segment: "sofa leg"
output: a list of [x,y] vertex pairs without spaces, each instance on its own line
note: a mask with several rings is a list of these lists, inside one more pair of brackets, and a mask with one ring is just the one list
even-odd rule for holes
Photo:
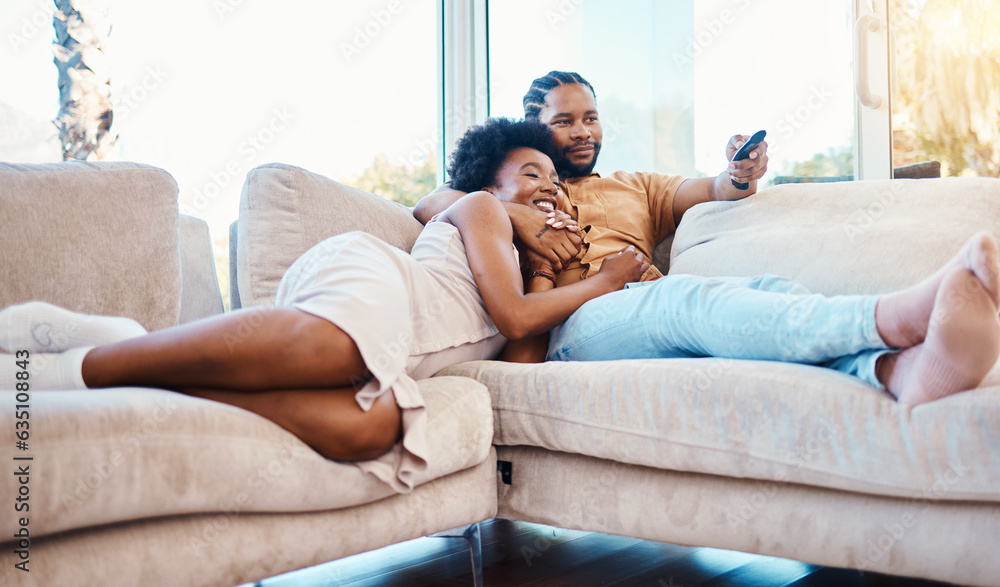
[[474,523],[467,526],[454,529],[430,535],[431,537],[452,538],[463,538],[469,543],[473,571],[474,587],[484,587],[483,569],[482,562],[481,537],[479,523]]
[[474,587],[484,587],[481,542],[481,537],[479,524],[475,523],[470,525],[463,534],[463,537],[469,542],[471,554],[471,560],[473,569]]

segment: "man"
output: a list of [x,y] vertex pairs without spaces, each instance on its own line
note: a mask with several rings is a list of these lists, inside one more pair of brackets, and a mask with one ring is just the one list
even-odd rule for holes
[[[744,161],[730,163],[727,169],[714,178],[685,179],[679,176],[665,176],[653,173],[615,173],[605,178],[593,172],[601,148],[602,130],[593,87],[577,73],[553,71],[535,80],[524,98],[525,118],[540,120],[551,128],[562,159],[556,162],[573,222],[565,222],[566,215],[549,214],[508,207],[514,229],[529,248],[547,259],[558,273],[557,284],[562,285],[584,278],[598,270],[602,261],[629,245],[635,246],[646,258],[651,258],[653,249],[662,239],[672,234],[686,211],[697,203],[741,199],[756,193],[757,181],[767,170],[766,142],[761,143]],[[452,190],[445,184],[420,201],[413,212],[423,224],[464,194]],[[730,139],[727,150],[729,160],[748,137],[737,135]],[[582,242],[576,230],[577,226],[591,227],[583,254],[576,256]],[[642,281],[658,279],[662,275],[652,266]],[[750,184],[747,190],[736,189],[730,179]]]
[[[1000,299],[996,244],[988,234],[974,236],[950,263],[914,287],[885,296],[818,296],[792,281],[772,276],[707,279],[683,274],[665,279],[652,267],[639,283],[589,301],[560,326],[525,350],[525,360],[600,360],[708,356],[807,363],[839,370],[892,393],[899,401],[913,406],[977,386],[1000,355],[1000,323],[996,318]],[[577,73],[555,71],[535,80],[524,98],[525,116],[549,125],[561,156],[556,163],[569,211],[537,212],[526,206],[506,207],[516,234],[536,256],[529,255],[530,275],[560,286],[592,275],[607,258],[633,246],[639,259],[650,256],[655,245],[673,232],[687,210],[701,202],[739,200],[755,193],[757,180],[767,171],[767,143],[761,143],[745,161],[733,162],[715,178],[688,179],[651,173],[614,172],[606,178],[592,172],[601,148],[602,131],[593,87]],[[463,195],[443,185],[418,203],[413,214],[424,223]],[[730,159],[748,137],[732,136],[726,149]],[[750,184],[746,191],[735,188],[733,181]]]

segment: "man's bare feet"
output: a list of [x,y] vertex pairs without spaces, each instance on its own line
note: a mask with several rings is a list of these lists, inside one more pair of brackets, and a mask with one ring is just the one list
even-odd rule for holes
[[880,379],[900,403],[913,406],[939,399],[978,386],[1000,356],[1000,326],[994,294],[987,289],[977,275],[968,269],[953,267],[942,278],[928,324],[928,331],[924,342],[887,358],[880,367]]
[[926,337],[931,314],[939,289],[945,276],[956,268],[967,268],[978,280],[995,306],[1000,306],[1000,271],[996,241],[988,232],[980,232],[971,237],[953,258],[936,272],[921,282],[907,289],[880,297],[876,307],[876,327],[883,340],[890,346],[898,348],[908,348],[920,343]]

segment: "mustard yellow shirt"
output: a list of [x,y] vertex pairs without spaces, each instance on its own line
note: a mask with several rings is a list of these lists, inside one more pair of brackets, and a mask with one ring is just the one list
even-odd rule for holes
[[[676,189],[686,178],[641,172],[631,173],[619,171],[607,177],[594,173],[587,177],[570,179],[561,183],[565,195],[569,214],[576,220],[581,228],[591,227],[584,237],[584,245],[580,254],[557,276],[557,285],[565,285],[585,278],[598,271],[603,260],[618,253],[624,246],[633,245],[649,259],[657,243],[675,231],[672,206]],[[663,275],[653,266],[642,277],[643,281],[657,279]]]

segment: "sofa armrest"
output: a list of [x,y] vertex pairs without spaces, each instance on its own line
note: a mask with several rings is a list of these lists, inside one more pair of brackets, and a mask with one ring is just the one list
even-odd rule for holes
[[795,280],[814,292],[829,295],[886,293],[914,285],[950,260],[972,234],[984,230],[1000,236],[1000,179],[963,177],[929,179],[906,179],[777,185],[740,201],[701,203],[687,212],[676,233],[670,263],[670,274],[683,273],[706,276],[749,276],[772,274]]
[[3,212],[3,228],[0,232],[0,307],[32,300],[44,300],[78,312],[131,317],[151,331],[177,324],[180,315],[181,279],[178,233],[177,182],[165,171],[151,166],[124,162],[68,162],[45,164],[0,164],[0,208]]

